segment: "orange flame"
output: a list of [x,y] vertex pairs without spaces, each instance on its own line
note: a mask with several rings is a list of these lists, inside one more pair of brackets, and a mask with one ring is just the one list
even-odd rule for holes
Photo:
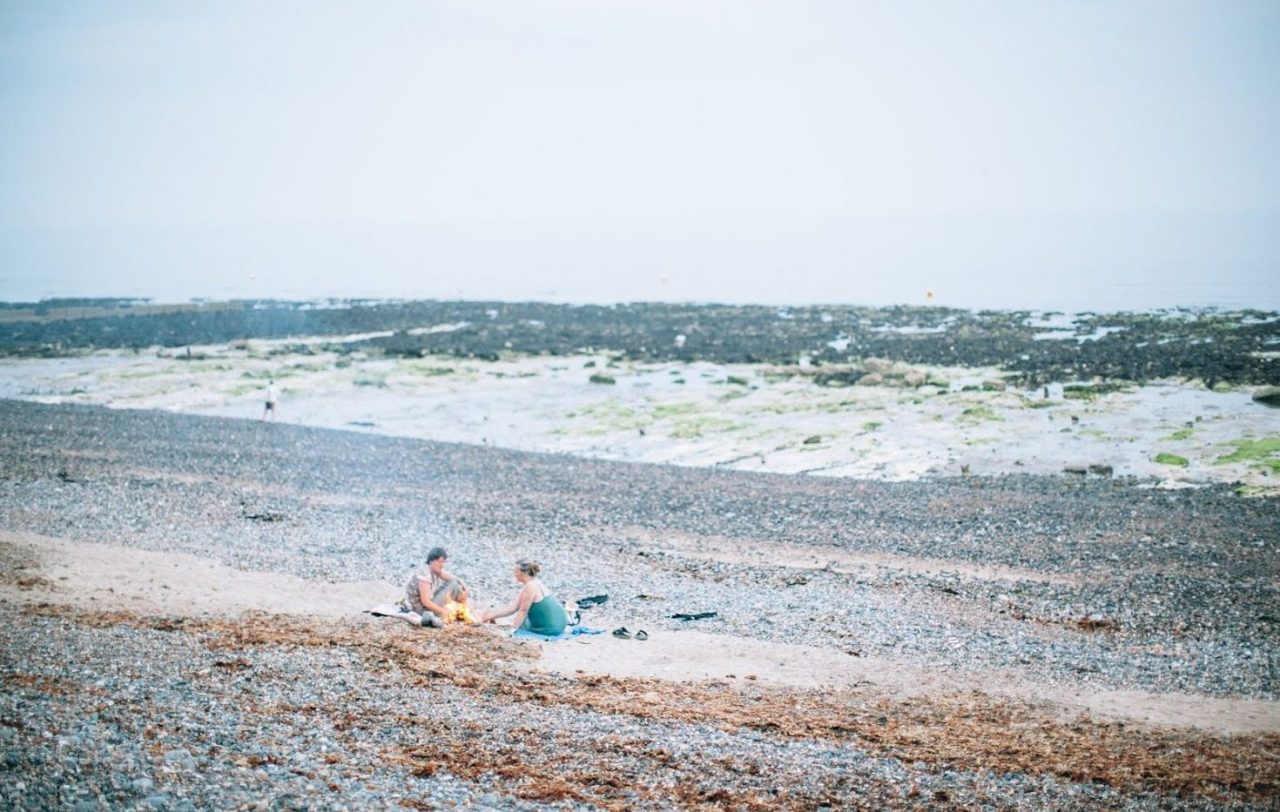
[[444,619],[446,623],[458,622],[469,623],[476,623],[477,621],[472,613],[468,604],[449,601],[444,605],[445,613]]

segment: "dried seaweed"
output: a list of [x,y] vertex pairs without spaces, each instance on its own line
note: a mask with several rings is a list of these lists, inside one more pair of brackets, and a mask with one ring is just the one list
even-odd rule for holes
[[[212,650],[243,651],[257,647],[342,647],[358,653],[374,670],[396,669],[397,677],[434,687],[443,682],[492,702],[520,705],[559,705],[589,712],[713,726],[729,731],[751,730],[783,738],[805,738],[847,743],[871,753],[938,769],[1048,774],[1079,783],[1100,782],[1123,792],[1153,791],[1218,799],[1257,800],[1280,795],[1280,735],[1217,736],[1193,731],[1148,729],[1081,718],[1067,723],[1054,717],[1050,709],[978,693],[945,693],[899,700],[868,690],[812,691],[762,685],[737,686],[721,681],[674,683],[653,679],[584,675],[574,678],[531,672],[526,665],[538,651],[485,629],[459,626],[434,635],[388,625],[331,624],[262,615],[232,621],[143,618],[121,612],[80,617],[95,627],[122,623],[199,635]],[[784,778],[772,764],[717,762],[710,755],[685,753],[679,758],[649,742],[621,740],[591,743],[592,763],[578,763],[572,741],[550,750],[463,729],[452,739],[405,749],[402,762],[423,776],[444,768],[463,779],[491,776],[508,783],[517,797],[544,802],[570,800],[621,809],[641,799],[665,798],[683,807],[796,808],[877,797],[837,775],[807,782],[820,793],[789,798]],[[335,722],[340,730],[376,722],[352,718]],[[46,614],[71,614],[66,608],[45,606],[29,610]],[[737,779],[730,787],[705,777],[731,774]],[[241,658],[219,660],[219,667],[241,668]],[[379,719],[376,723],[413,724],[413,720]],[[331,708],[289,709],[332,714]]]

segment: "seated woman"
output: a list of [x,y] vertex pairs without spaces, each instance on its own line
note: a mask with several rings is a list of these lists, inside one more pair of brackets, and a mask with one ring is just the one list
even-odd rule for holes
[[514,576],[521,589],[515,600],[507,606],[482,613],[479,620],[485,622],[513,615],[512,627],[550,636],[559,635],[566,629],[568,619],[564,608],[550,593],[538,578],[540,567],[537,563],[523,558],[515,565]]
[[439,626],[458,618],[456,607],[449,604],[461,604],[465,607],[467,600],[467,592],[465,584],[453,574],[445,570],[448,554],[442,547],[435,547],[428,553],[426,567],[412,575],[407,584],[404,604],[409,611],[406,620],[415,615],[423,626]]

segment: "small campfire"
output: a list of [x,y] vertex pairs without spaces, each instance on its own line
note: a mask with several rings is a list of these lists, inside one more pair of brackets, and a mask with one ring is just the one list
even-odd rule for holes
[[478,622],[472,613],[469,604],[464,602],[449,601],[443,605],[445,610],[444,623],[451,623],[458,622],[467,623],[474,623]]

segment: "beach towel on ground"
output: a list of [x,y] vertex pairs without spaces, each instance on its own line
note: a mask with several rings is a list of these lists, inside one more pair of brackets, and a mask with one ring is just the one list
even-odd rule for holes
[[376,617],[390,617],[407,622],[414,625],[421,625],[421,617],[418,613],[412,612],[398,604],[386,604],[375,606],[368,610],[368,613]]
[[570,627],[558,635],[549,635],[541,634],[524,629],[518,629],[512,633],[512,637],[550,642],[569,639],[582,635],[595,635],[602,634],[604,630],[580,625]]

